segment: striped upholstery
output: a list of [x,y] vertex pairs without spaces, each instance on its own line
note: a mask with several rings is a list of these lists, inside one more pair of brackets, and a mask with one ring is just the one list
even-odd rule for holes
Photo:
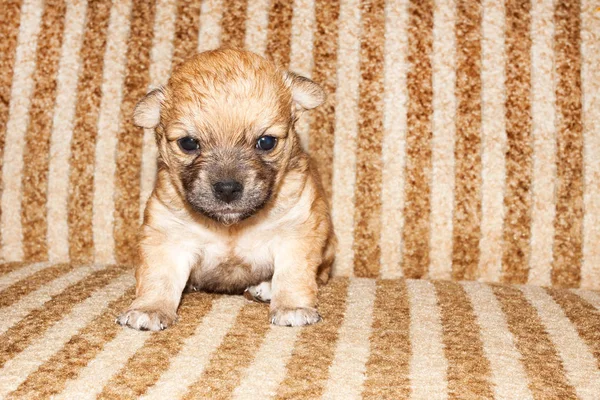
[[151,399],[208,398],[262,399],[266,398],[307,399],[349,399],[353,398],[380,399],[494,398],[501,399],[597,399],[600,392],[600,293],[578,289],[543,289],[538,287],[464,282],[413,280],[374,280],[362,278],[336,278],[321,290],[319,302],[324,322],[307,328],[290,328],[269,326],[267,305],[249,302],[240,296],[223,296],[195,293],[184,296],[178,323],[164,332],[152,333],[125,329],[113,323],[116,314],[132,300],[134,279],[127,268],[112,266],[73,267],[67,264],[17,264],[0,265],[0,398],[79,398],[130,399],[144,395]]
[[[596,0],[4,0],[0,7],[0,373],[0,398],[151,398],[422,399],[455,398],[542,399],[600,399],[600,291],[600,263],[600,9]],[[171,70],[192,53],[223,45],[246,47],[321,83],[330,95],[325,105],[297,123],[302,142],[318,163],[333,210],[333,217],[340,244],[335,270],[338,277],[321,289],[319,307],[325,322],[304,329],[270,327],[267,306],[236,297],[196,293],[184,296],[178,323],[161,333],[138,332],[117,326],[113,319],[132,300],[136,228],[154,181],[156,152],[152,133],[132,126],[132,108],[144,92],[165,82]]]
[[249,48],[321,83],[329,94],[328,102],[299,123],[298,130],[306,147],[317,160],[333,210],[340,245],[335,271],[338,276],[455,279],[567,287],[600,288],[600,134],[600,53],[600,11],[595,0],[505,0],[251,0],[118,0],[7,0],[2,8],[2,43],[0,131],[1,188],[0,255],[6,261],[132,264],[136,229],[154,180],[156,151],[151,132],[133,127],[131,117],[134,104],[147,90],[165,82],[171,70],[192,53],[224,45]]

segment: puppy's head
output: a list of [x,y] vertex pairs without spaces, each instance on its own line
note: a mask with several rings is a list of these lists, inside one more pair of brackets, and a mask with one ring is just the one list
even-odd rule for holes
[[137,105],[134,115],[134,124],[146,128],[156,128],[156,136],[163,167],[168,170],[171,182],[194,210],[220,222],[231,224],[251,216],[268,203],[294,156],[300,153],[300,144],[293,128],[294,123],[300,112],[319,106],[324,100],[326,95],[316,83],[292,73],[279,70],[273,63],[253,53],[230,49],[221,49],[196,55],[175,71],[166,86],[148,93]]

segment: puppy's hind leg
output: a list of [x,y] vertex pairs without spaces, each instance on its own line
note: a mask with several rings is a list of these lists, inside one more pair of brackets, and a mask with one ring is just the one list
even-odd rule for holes
[[271,301],[272,294],[271,287],[271,281],[264,281],[258,285],[247,288],[244,295],[247,299],[257,301],[257,302],[268,303]]

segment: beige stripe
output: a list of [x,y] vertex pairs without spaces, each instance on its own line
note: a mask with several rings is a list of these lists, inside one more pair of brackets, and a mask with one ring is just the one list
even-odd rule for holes
[[270,330],[256,354],[253,362],[247,367],[239,386],[233,392],[232,398],[237,400],[253,398],[260,399],[273,398],[276,394],[277,389],[279,385],[283,380],[285,376],[287,363],[291,356],[297,338],[303,328],[271,326]]
[[554,0],[532,1],[531,16],[531,37],[532,41],[531,56],[531,101],[533,148],[531,229],[531,251],[529,263],[530,267],[528,279],[528,283],[536,285],[551,285],[552,248],[554,237],[554,220],[556,211],[554,199],[556,174],[555,97],[553,74],[554,56],[553,48],[554,26],[553,22]]
[[505,59],[504,42],[505,14],[504,1],[490,0],[483,0],[482,4],[483,8],[482,25],[481,29],[482,37],[481,49],[482,53],[481,75],[482,101],[481,107],[482,127],[481,155],[482,169],[481,204],[481,239],[479,247],[479,269],[478,276],[485,281],[499,281],[502,267],[502,244],[504,209],[505,156],[506,143],[505,112],[504,108],[505,98]]
[[221,28],[221,21],[223,14],[223,0],[203,0],[201,7],[201,12],[199,20],[198,49],[199,52],[217,48],[220,44]]
[[[306,77],[311,78],[314,61],[313,58],[313,46],[314,32],[316,20],[315,9],[315,0],[294,0],[291,28],[290,63],[289,69]],[[300,137],[301,142],[305,150],[309,150],[309,141],[310,125],[312,114],[309,113],[302,116],[297,122],[295,127]]]
[[113,233],[114,217],[114,203],[117,139],[120,123],[120,108],[123,97],[123,89],[127,57],[127,50],[132,4],[131,0],[115,2],[111,9],[103,71],[102,98],[100,106],[95,156],[93,215],[94,261],[101,263],[113,263],[115,258],[114,250],[115,246]]
[[248,2],[246,18],[245,49],[256,53],[260,55],[265,55],[266,45],[267,45],[268,23],[269,10],[270,0],[254,0]]
[[33,310],[41,307],[54,296],[60,293],[70,286],[84,279],[92,273],[105,269],[107,266],[86,266],[74,270],[50,282],[19,300],[19,301],[7,307],[0,309],[0,319],[2,323],[0,326],[0,335],[3,334],[18,322],[28,315]]
[[455,0],[438,0],[434,9],[433,45],[432,62],[433,105],[432,128],[432,160],[431,193],[430,236],[430,254],[429,277],[433,279],[450,279],[452,271],[453,225],[454,183],[454,147],[456,103],[455,89],[456,81],[456,48],[455,30],[456,12]]
[[[177,4],[177,0],[158,0],[156,6],[156,13],[154,25],[153,44],[151,52],[151,62],[149,70],[149,89],[155,88],[166,83],[170,74],[174,49],[174,44]],[[144,129],[143,142],[140,188],[140,223],[143,219],[143,216],[146,203],[153,189],[155,180],[157,164],[157,149],[153,129]]]
[[587,290],[576,289],[572,289],[572,291],[589,303],[595,307],[599,312],[600,310],[600,293]]
[[169,368],[142,398],[149,399],[179,398],[185,394],[188,387],[194,383],[202,374],[209,362],[212,354],[219,346],[227,333],[233,325],[238,314],[245,302],[241,297],[225,296],[213,302],[213,308],[204,318],[193,335],[186,339],[178,355],[172,360]]
[[45,268],[49,267],[51,264],[47,262],[40,263],[32,264],[27,264],[20,268],[9,273],[0,276],[0,291],[4,290],[15,283],[28,277]]
[[443,399],[447,397],[447,373],[448,363],[444,351],[440,310],[438,305],[434,287],[432,283],[421,280],[407,280],[407,287],[409,298],[411,320],[410,325],[410,340],[412,348],[412,352],[410,364],[411,398],[418,399]]
[[329,378],[326,384],[323,399],[331,399],[342,398],[346,399],[359,398],[362,392],[365,378],[366,366],[370,350],[370,340],[376,291],[376,282],[371,279],[356,278],[351,280],[348,290],[347,306],[343,322],[339,330],[338,342],[333,361],[329,370]]
[[515,345],[515,340],[509,329],[506,318],[503,313],[500,305],[491,288],[483,284],[471,282],[463,282],[463,287],[469,298],[478,322],[484,352],[489,361],[492,374],[492,385],[494,392],[494,397],[498,399],[534,399],[528,385],[527,375],[520,360],[521,356]]
[[87,0],[74,0],[68,2],[65,19],[65,29],[61,56],[57,78],[57,91],[56,104],[53,122],[50,146],[47,204],[48,212],[48,256],[51,261],[68,261],[68,246],[67,202],[69,178],[69,164],[71,141],[73,131],[79,73],[81,69],[80,51],[83,39],[87,9]]
[[600,85],[600,13],[598,0],[583,0],[581,15],[582,96],[583,108],[584,154],[584,191],[584,207],[585,211],[583,231],[583,261],[581,269],[581,287],[600,290],[600,184]]
[[141,332],[127,328],[123,328],[112,341],[104,345],[103,350],[78,374],[77,378],[68,382],[62,392],[53,398],[56,399],[95,399],[97,395],[101,392],[104,386],[113,375],[117,373],[132,355],[144,345],[151,335],[151,332]]
[[128,272],[121,275],[108,285],[95,293],[84,301],[76,305],[68,315],[48,329],[45,334],[33,342],[22,352],[6,363],[0,372],[3,378],[0,384],[0,399],[15,389],[33,372],[56,352],[60,350],[69,339],[83,328],[97,316],[101,314],[110,302],[122,295],[126,290],[134,284],[134,279]]
[[335,113],[336,119],[335,132],[332,189],[332,217],[338,239],[338,254],[334,267],[334,273],[339,276],[352,276],[353,271],[354,201],[354,190],[356,174],[356,139],[358,132],[358,106],[360,71],[359,61],[360,47],[360,9],[358,0],[342,0],[340,4],[337,67],[338,86],[336,92],[336,104]]
[[382,202],[381,219],[381,236],[380,240],[381,256],[380,277],[385,278],[396,278],[402,276],[401,259],[403,216],[402,211],[404,207],[404,178],[407,89],[406,91],[407,15],[408,0],[394,0],[386,2],[384,80],[384,133],[382,149],[382,182],[384,182],[381,193]]
[[558,304],[542,288],[530,286],[522,286],[521,290],[529,302],[535,307],[540,318],[562,361],[568,379],[575,389],[578,396],[582,399],[597,399],[600,392],[600,371],[590,350]]
[[6,126],[6,138],[2,168],[2,174],[1,209],[5,211],[1,213],[0,228],[2,232],[2,247],[0,251],[0,259],[7,261],[14,261],[23,259],[21,213],[21,175],[23,167],[24,139],[29,119],[29,111],[34,84],[33,75],[36,65],[36,58],[37,42],[43,10],[43,2],[39,0],[24,0],[21,11],[21,20],[18,37],[18,44],[15,57],[13,81],[10,96],[9,116]]

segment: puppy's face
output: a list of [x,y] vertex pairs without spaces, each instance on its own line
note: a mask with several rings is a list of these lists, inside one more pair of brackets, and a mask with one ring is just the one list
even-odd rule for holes
[[218,50],[200,54],[187,61],[174,73],[166,87],[150,92],[136,107],[134,120],[137,125],[148,128],[156,128],[157,142],[164,167],[168,168],[171,181],[180,194],[195,211],[225,224],[235,223],[252,215],[265,206],[276,192],[279,183],[294,155],[301,151],[298,139],[292,127],[300,111],[316,107],[324,101],[324,92],[314,82],[291,73],[281,71],[272,63],[252,53],[235,50]]

